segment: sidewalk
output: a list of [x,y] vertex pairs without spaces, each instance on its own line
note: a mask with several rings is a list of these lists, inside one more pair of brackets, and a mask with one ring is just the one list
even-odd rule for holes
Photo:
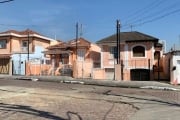
[[155,81],[124,81],[106,80],[101,80],[83,79],[76,79],[71,77],[63,76],[14,76],[4,75],[0,75],[0,79],[5,79],[5,78],[9,79],[22,80],[41,81],[48,82],[56,82],[67,83],[76,84],[93,85],[103,86],[114,87],[118,87],[131,88],[135,88],[152,89],[171,90],[180,90],[180,86],[177,85],[175,86],[167,83]]

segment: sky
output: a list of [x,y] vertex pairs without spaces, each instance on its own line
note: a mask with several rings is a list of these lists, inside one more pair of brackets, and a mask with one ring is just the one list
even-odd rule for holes
[[120,32],[138,31],[166,41],[167,51],[169,51],[171,47],[180,48],[180,0],[14,0],[10,2],[2,3],[1,2],[5,0],[0,0],[0,31],[1,32],[14,29],[15,30],[20,30],[31,29],[45,36],[63,41],[68,41],[76,37],[76,24],[78,21],[79,27],[79,36],[81,36],[93,43],[104,38],[116,33],[116,21],[120,20],[121,25]]

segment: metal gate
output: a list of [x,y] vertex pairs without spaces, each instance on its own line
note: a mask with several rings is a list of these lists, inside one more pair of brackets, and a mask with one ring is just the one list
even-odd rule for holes
[[12,63],[13,67],[13,75],[25,75],[25,69],[26,61],[20,61],[16,60],[18,61],[13,60],[13,65]]
[[0,58],[0,74],[9,74],[9,73],[10,59],[8,58]]
[[131,80],[144,81],[149,81],[150,79],[150,71],[147,69],[131,69],[130,73],[131,75]]

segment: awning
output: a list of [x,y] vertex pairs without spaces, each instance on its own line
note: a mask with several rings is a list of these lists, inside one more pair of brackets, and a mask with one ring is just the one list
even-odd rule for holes
[[0,58],[11,58],[11,54],[0,54]]
[[42,53],[50,55],[53,54],[68,54],[73,52],[69,50],[66,51],[60,50],[49,50],[47,51],[43,51]]

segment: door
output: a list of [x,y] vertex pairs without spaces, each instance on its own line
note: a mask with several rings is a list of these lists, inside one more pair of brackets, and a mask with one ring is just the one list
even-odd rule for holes
[[130,73],[131,75],[131,80],[144,81],[149,81],[150,79],[150,71],[147,69],[131,69]]
[[25,75],[25,60],[23,61],[18,61],[14,60],[13,63],[13,75]]
[[9,74],[9,70],[10,60],[9,58],[0,58],[0,74]]

